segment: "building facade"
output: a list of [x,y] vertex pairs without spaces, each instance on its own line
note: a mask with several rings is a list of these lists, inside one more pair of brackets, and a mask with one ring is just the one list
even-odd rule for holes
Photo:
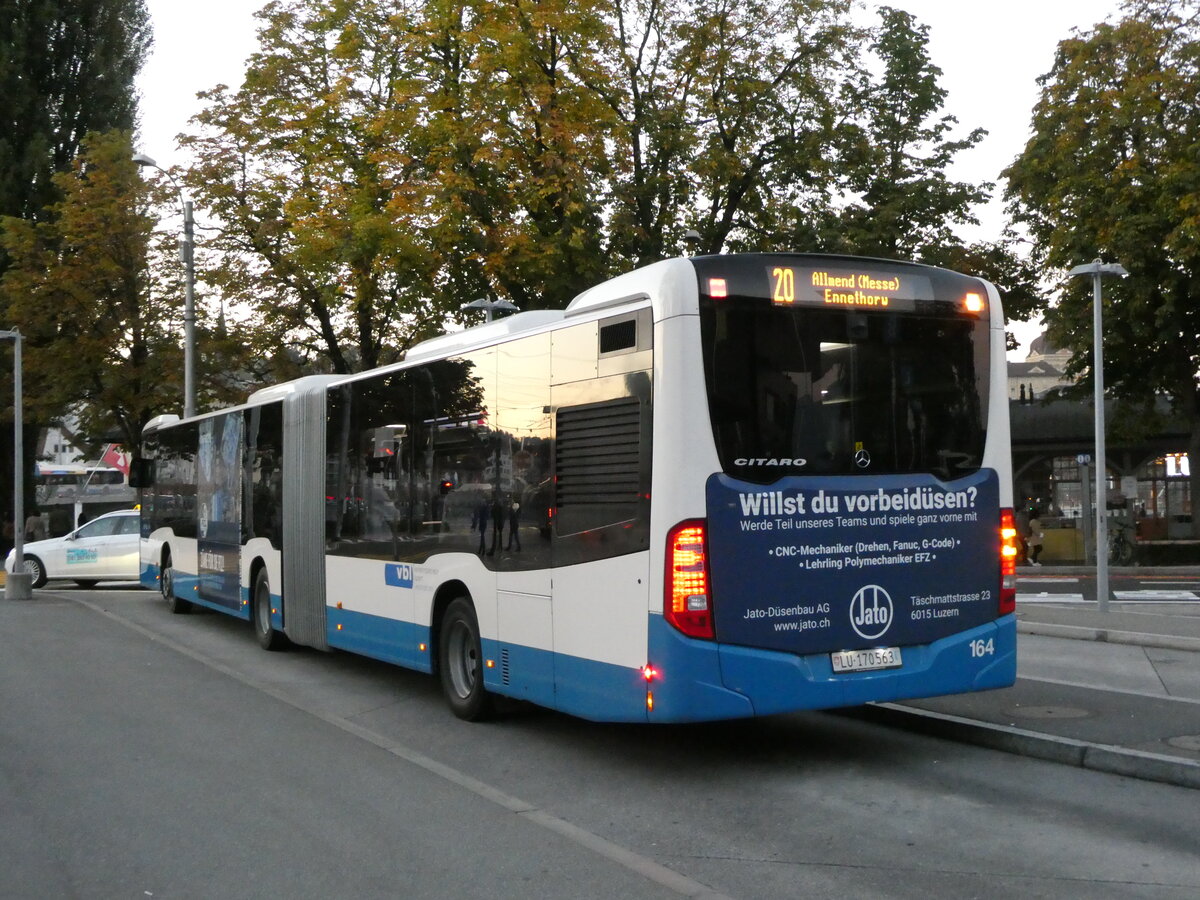
[[[1054,389],[1070,386],[1063,373],[1070,354],[1053,347],[1043,336],[1035,341],[1025,362],[1009,362],[1010,417],[1012,434],[1015,501],[1026,514],[1036,510],[1048,535],[1042,561],[1083,561],[1087,556],[1087,535],[1093,516],[1095,424],[1094,405],[1090,400],[1064,398]],[[1152,550],[1186,555],[1192,551],[1200,563],[1200,545],[1191,546],[1192,503],[1187,453],[1190,424],[1172,414],[1165,400],[1159,405],[1156,425],[1149,430],[1138,423],[1121,422],[1115,403],[1106,403],[1106,475],[1107,511],[1114,528],[1126,525],[1146,559]]]

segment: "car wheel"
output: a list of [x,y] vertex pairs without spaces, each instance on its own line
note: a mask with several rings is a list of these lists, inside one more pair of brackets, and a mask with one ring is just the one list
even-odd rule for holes
[[452,711],[457,717],[469,721],[477,721],[488,718],[493,713],[493,697],[485,690],[483,678],[483,662],[477,617],[469,599],[460,596],[450,603],[442,619],[439,637],[439,675],[444,695]]
[[176,596],[174,585],[174,575],[171,555],[168,550],[164,555],[160,570],[160,590],[161,594],[168,604],[170,611],[174,614],[187,614],[192,612],[193,606],[190,602]]
[[47,583],[47,574],[44,566],[40,560],[35,556],[24,556],[24,568],[26,573],[31,577],[31,588],[41,588]]
[[90,590],[96,587],[98,583],[98,580],[90,579],[76,579],[76,584],[81,588]]
[[262,567],[256,576],[251,605],[251,617],[256,637],[261,647],[269,651],[278,651],[286,648],[289,642],[285,634],[273,627],[271,620],[271,599],[268,575],[266,569]]

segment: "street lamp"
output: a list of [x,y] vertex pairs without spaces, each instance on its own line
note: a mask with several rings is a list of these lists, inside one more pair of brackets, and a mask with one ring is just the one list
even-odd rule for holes
[[1099,613],[1107,613],[1109,600],[1106,479],[1107,475],[1105,437],[1103,359],[1102,334],[1102,296],[1101,281],[1104,276],[1123,277],[1129,273],[1118,263],[1105,264],[1098,258],[1091,263],[1075,267],[1067,273],[1069,277],[1088,275],[1093,276],[1093,309],[1094,355],[1093,369],[1095,420],[1095,476],[1097,589],[1098,609]]
[[195,415],[196,410],[195,367],[195,349],[196,345],[195,328],[194,287],[195,278],[193,250],[194,246],[193,201],[185,199],[181,187],[171,173],[158,165],[154,159],[142,153],[133,154],[132,161],[140,166],[154,168],[166,175],[176,189],[182,206],[184,226],[184,238],[181,253],[185,268],[185,295],[184,318],[185,333],[184,386],[184,419]]
[[24,513],[23,498],[24,484],[23,429],[22,338],[18,330],[0,330],[0,339],[14,341],[13,371],[14,393],[14,454],[13,487],[14,563],[13,572],[6,578],[5,597],[11,600],[32,600],[32,576],[25,571],[23,550],[24,532]]
[[493,315],[494,311],[500,311],[504,313],[514,313],[519,311],[519,307],[509,301],[501,299],[495,301],[484,298],[480,298],[463,305],[462,309],[479,309],[485,311],[485,323],[490,323],[493,319]]

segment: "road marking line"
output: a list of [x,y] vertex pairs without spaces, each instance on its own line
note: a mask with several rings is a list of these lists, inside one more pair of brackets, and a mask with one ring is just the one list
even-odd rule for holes
[[733,900],[728,896],[667,867],[491,786],[467,774],[340,716],[329,713],[314,704],[292,697],[271,683],[260,681],[210,657],[80,597],[72,596],[66,598],[235,680],[366,741],[392,754],[566,839],[632,871],[650,881],[684,896],[712,900]]
[[1016,597],[1017,603],[1081,603],[1086,602],[1083,594],[1069,593],[1058,594],[1046,592],[1038,593],[1018,593]]
[[1167,600],[1176,601],[1185,600],[1194,601],[1200,599],[1197,594],[1191,591],[1135,590],[1133,591],[1114,591],[1114,597],[1120,600]]
[[[1200,601],[1200,597],[1189,592],[1131,591],[1118,591],[1113,593],[1116,601],[1131,603],[1192,603]],[[1078,593],[1056,593],[1043,591],[1036,593],[1017,593],[1016,598],[1018,603],[1059,603],[1063,604],[1096,603],[1095,598],[1089,599]]]

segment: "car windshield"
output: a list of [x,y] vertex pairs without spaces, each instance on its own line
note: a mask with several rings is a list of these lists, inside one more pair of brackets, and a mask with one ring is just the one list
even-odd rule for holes
[[121,534],[133,533],[137,531],[136,524],[126,524],[138,522],[136,516],[110,516],[97,519],[82,526],[75,533],[76,538],[90,538]]

